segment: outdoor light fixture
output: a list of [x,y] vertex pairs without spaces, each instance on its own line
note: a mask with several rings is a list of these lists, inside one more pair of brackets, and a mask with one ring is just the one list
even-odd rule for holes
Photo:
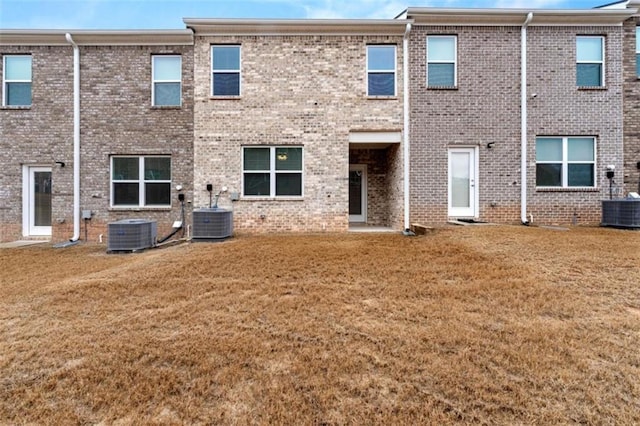
[[65,166],[65,162],[59,161],[57,161],[54,163],[58,165],[62,168],[66,167]]
[[609,180],[609,191],[610,199],[612,199],[612,192],[613,180],[615,173],[615,165],[607,165],[606,168],[606,176]]
[[492,149],[494,147],[495,143],[496,142],[490,142],[487,144],[487,148],[490,149]]

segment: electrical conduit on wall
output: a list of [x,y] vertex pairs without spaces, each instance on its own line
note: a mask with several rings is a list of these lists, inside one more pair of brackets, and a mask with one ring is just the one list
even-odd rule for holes
[[74,52],[74,107],[73,116],[74,136],[73,185],[73,202],[74,230],[73,235],[70,241],[74,242],[78,240],[80,235],[80,56],[79,47],[74,41],[70,33],[65,33],[66,40],[73,46]]

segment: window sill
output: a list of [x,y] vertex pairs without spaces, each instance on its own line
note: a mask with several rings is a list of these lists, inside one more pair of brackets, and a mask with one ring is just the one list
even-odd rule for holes
[[304,197],[302,196],[275,197],[261,196],[242,196],[239,201],[304,201]]
[[452,91],[456,91],[458,90],[458,86],[427,86],[427,90],[443,90],[448,91],[446,90]]
[[600,192],[600,189],[597,187],[536,187],[536,192],[544,192],[542,193],[550,192],[548,193],[555,192]]
[[241,96],[239,95],[237,96],[211,96],[210,95],[209,100],[240,100],[241,98]]
[[605,86],[579,86],[578,85],[577,90],[582,91],[603,91],[607,90],[607,87]]
[[0,106],[0,110],[29,110],[33,107],[30,105],[21,106],[15,105],[9,105],[5,106]]
[[155,105],[151,106],[152,111],[153,110],[181,110],[182,108],[182,106],[176,105]]
[[108,208],[108,211],[113,212],[130,212],[153,211],[171,211],[173,207],[169,206],[165,206],[153,207],[149,206],[141,207],[118,207],[112,206]]
[[369,100],[396,100],[399,98],[396,96],[374,96],[368,95],[367,98]]

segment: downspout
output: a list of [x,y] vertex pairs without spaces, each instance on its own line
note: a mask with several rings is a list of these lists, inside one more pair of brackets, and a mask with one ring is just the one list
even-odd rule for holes
[[70,33],[65,33],[66,40],[73,46],[74,52],[74,109],[73,116],[74,136],[73,185],[74,231],[70,241],[74,242],[78,240],[80,235],[80,54],[78,45],[74,41]]
[[525,225],[529,225],[527,218],[527,130],[527,28],[533,17],[533,13],[529,12],[521,28],[521,222]]
[[410,163],[409,128],[410,124],[409,113],[410,108],[409,97],[409,35],[412,26],[411,23],[407,23],[403,39],[403,96],[404,100],[403,105],[403,116],[404,120],[403,125],[404,129],[403,133],[404,151],[403,155],[404,169],[404,233],[410,236],[410,200],[409,196],[410,188]]

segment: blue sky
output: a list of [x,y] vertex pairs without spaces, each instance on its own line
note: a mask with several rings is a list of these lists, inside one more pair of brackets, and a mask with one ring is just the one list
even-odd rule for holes
[[557,8],[590,8],[601,5],[608,1],[569,0],[366,0],[0,0],[0,28],[5,29],[183,29],[182,18],[278,18],[282,19],[315,18],[392,18],[409,6],[416,7],[482,7]]

